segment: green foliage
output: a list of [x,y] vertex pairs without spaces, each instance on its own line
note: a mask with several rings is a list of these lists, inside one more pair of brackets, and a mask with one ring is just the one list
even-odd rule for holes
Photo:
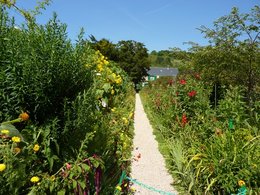
[[236,193],[241,189],[237,181],[244,180],[246,187],[253,195],[259,193],[259,168],[260,164],[259,157],[260,156],[259,149],[260,144],[259,129],[259,115],[255,109],[252,116],[249,114],[243,94],[243,90],[237,87],[231,87],[225,91],[224,97],[216,108],[212,108],[210,102],[211,86],[206,85],[197,74],[187,75],[179,75],[178,79],[174,82],[170,81],[166,78],[162,78],[152,82],[141,91],[141,96],[150,119],[151,119],[156,130],[156,135],[164,148],[163,153],[166,158],[169,169],[173,176],[175,185],[185,194],[225,194]]
[[90,44],[92,48],[98,51],[99,51],[109,59],[119,64],[122,69],[126,72],[132,81],[136,84],[140,83],[145,78],[143,77],[147,75],[147,72],[150,66],[150,63],[148,57],[148,51],[142,43],[131,40],[125,41],[120,41],[116,44],[114,44],[105,39],[101,39],[100,41],[97,41],[94,36],[91,36],[91,39]]
[[[2,155],[0,159],[1,163],[5,164],[7,168],[1,174],[1,178],[0,182],[2,186],[6,186],[3,188],[1,188],[1,194],[9,194],[28,193],[30,188],[33,184],[30,180],[33,176],[38,176],[42,175],[45,170],[45,177],[53,170],[55,160],[55,166],[58,166],[60,164],[59,159],[54,153],[49,145],[56,141],[51,139],[51,132],[55,125],[55,121],[51,124],[47,125],[43,128],[38,128],[32,125],[28,126],[20,131],[11,123],[18,122],[14,120],[9,122],[2,123],[0,127],[1,130],[0,149]],[[12,132],[14,131],[18,132],[15,134]],[[2,133],[6,131],[9,133]]]
[[253,103],[257,98],[258,91],[256,89],[258,85],[260,76],[259,64],[260,60],[259,41],[260,37],[259,28],[260,10],[259,6],[255,6],[250,13],[242,14],[237,8],[233,8],[230,14],[222,17],[215,21],[212,29],[202,26],[199,30],[206,35],[204,36],[209,39],[211,45],[198,49],[194,56],[195,70],[202,72],[206,79],[210,82],[219,83],[223,84],[242,85],[246,87],[247,103],[251,109]]
[[[92,81],[90,71],[85,68],[85,62],[80,61],[77,56],[81,55],[78,50],[74,50],[72,44],[67,40],[66,31],[66,26],[59,23],[55,14],[54,18],[48,22],[45,26],[37,26],[30,24],[27,29],[23,29],[19,30],[14,27],[14,23],[10,23],[2,27],[5,31],[1,31],[2,35],[2,50],[1,60],[2,64],[1,69],[1,94],[0,101],[5,103],[1,104],[2,113],[1,120],[4,120],[6,116],[14,116],[21,112],[21,110],[26,110],[30,112],[35,120],[40,123],[47,118],[51,118],[56,115],[60,115],[63,109],[64,98],[73,99],[79,91],[89,87]],[[1,12],[5,18],[5,13]]]
[[[80,33],[76,44],[72,44],[68,38],[65,24],[60,23],[56,15],[45,25],[37,25],[32,15],[28,18],[28,24],[23,26],[19,29],[15,28],[15,21],[10,19],[4,7],[0,8],[0,60],[1,64],[0,71],[0,120],[4,121],[0,127],[0,143],[0,172],[1,176],[0,183],[1,187],[0,194],[75,194],[113,193],[122,170],[129,171],[131,157],[133,130],[134,88],[125,72],[115,63],[110,61],[99,52],[91,49],[90,45],[83,40],[84,32]],[[30,113],[30,119],[27,123],[22,117],[11,121],[5,121],[14,118],[23,111],[27,111],[27,121]]]
[[190,59],[191,61],[192,53],[185,51],[184,51],[179,48],[171,48],[168,50],[163,50],[156,52],[157,51],[153,51],[149,54],[149,58],[152,67],[172,67],[179,68],[182,66],[189,64]]
[[104,39],[99,40],[99,41],[92,35],[91,37],[90,35],[90,40],[89,42],[91,46],[94,50],[98,50],[99,51],[110,60],[116,62],[118,61],[118,56],[116,46],[116,44],[114,44],[108,40],[103,38]]
[[133,41],[119,41],[117,45],[118,51],[118,57],[120,66],[127,72],[132,81],[136,84],[137,84],[143,80],[144,76],[146,76],[150,65],[148,58],[148,52],[147,50],[142,43],[138,42],[131,40]]

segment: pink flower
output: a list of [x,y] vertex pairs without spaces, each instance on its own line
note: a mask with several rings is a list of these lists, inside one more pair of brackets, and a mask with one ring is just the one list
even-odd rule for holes
[[66,167],[69,171],[71,169],[72,165],[68,163],[66,163]]

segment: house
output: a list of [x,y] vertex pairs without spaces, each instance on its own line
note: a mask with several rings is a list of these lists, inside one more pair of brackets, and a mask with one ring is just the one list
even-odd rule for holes
[[148,76],[146,77],[146,81],[150,81],[155,80],[160,77],[166,76],[170,76],[174,77],[177,76],[178,72],[178,69],[177,68],[173,68],[159,67],[151,67],[149,71],[148,72]]

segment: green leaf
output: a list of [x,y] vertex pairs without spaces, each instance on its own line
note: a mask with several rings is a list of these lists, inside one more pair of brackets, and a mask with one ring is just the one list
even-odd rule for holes
[[110,83],[105,83],[103,86],[103,88],[105,92],[109,92],[111,88],[111,87]]
[[77,186],[77,181],[75,180],[73,180],[73,188],[74,190]]
[[83,189],[87,186],[86,185],[84,181],[80,181],[77,183],[79,183],[82,189]]
[[52,182],[50,186],[50,192],[52,192],[55,186],[54,182]]
[[66,194],[66,190],[64,189],[60,190],[57,194],[58,195],[65,195]]
[[84,164],[81,165],[83,169],[87,172],[91,171],[90,170],[90,167],[88,165]]

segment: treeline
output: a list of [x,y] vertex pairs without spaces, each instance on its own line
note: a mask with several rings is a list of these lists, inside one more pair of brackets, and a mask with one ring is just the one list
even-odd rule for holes
[[181,66],[183,66],[183,64],[185,64],[189,63],[192,57],[192,53],[188,51],[185,51],[175,47],[176,48],[170,48],[169,50],[153,51],[149,54],[149,59],[151,67],[172,67],[177,68]]

